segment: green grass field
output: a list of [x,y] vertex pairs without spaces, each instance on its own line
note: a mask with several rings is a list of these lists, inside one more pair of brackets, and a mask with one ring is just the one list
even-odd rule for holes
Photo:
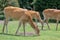
[[[1,33],[2,31],[3,24],[0,24],[0,40],[60,40],[60,28],[59,26],[57,31],[54,29],[56,29],[55,26],[56,28],[56,23],[49,23],[51,30],[48,30],[47,25],[44,26],[44,30],[40,30],[40,36],[34,36],[36,35],[30,36],[26,36],[24,37],[23,35],[19,36],[16,36],[14,35],[16,31],[18,24],[18,22],[16,21],[10,21],[8,25],[8,34],[3,34]],[[26,28],[26,32],[34,32],[34,30],[29,26],[31,25],[27,25]],[[23,32],[23,27],[21,27],[19,31],[19,32]],[[39,26],[39,29],[41,29],[41,25],[37,25]],[[60,27],[60,24],[59,25]]]

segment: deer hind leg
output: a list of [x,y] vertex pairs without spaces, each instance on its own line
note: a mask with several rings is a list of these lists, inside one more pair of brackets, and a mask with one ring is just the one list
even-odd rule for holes
[[44,24],[44,23],[45,22],[41,21],[42,28],[41,28],[43,31]]
[[4,22],[3,28],[2,32],[4,33],[5,25],[6,27],[6,33],[8,33],[8,29],[7,24],[8,24],[8,20],[5,19]]
[[4,20],[4,25],[3,26],[2,33],[4,33],[5,26],[6,20]]
[[38,26],[34,23],[32,19],[30,17],[29,22],[30,24],[33,29],[35,29],[37,35],[39,35],[39,31]]
[[58,26],[58,22],[60,21],[57,20],[56,30],[57,32]]

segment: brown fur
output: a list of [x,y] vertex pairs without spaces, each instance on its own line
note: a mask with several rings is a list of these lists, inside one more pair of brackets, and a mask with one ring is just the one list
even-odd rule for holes
[[[31,16],[29,12],[27,12],[27,10],[21,8],[9,6],[7,7],[4,8],[5,19],[6,17],[3,28],[3,32],[4,32],[5,24],[7,26],[8,21],[10,18],[15,19],[21,21],[19,23],[19,27],[18,28],[20,27],[20,23],[22,22],[24,26],[26,22],[30,23],[30,25],[31,25],[34,30],[35,28],[36,33],[39,34],[39,30],[35,23],[33,21]],[[18,30],[18,29],[17,29],[16,34]],[[6,28],[7,28],[7,27],[6,26]],[[25,33],[24,32],[24,34],[25,34]]]
[[43,22],[40,16],[39,12],[30,10],[28,10],[28,11],[32,17],[38,19],[39,21],[42,25],[42,30],[43,28]]
[[54,9],[45,9],[43,12],[43,14],[48,26],[49,28],[48,21],[49,19],[53,19],[57,20],[57,24],[56,29],[56,31],[58,27],[58,23],[60,19],[60,10]]

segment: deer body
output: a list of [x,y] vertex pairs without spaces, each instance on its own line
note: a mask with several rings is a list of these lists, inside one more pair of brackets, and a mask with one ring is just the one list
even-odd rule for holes
[[[7,29],[7,25],[8,21],[10,18],[15,19],[20,21],[19,24],[18,28],[16,32],[17,33],[22,22],[24,27],[26,26],[25,25],[26,21],[27,22],[31,25],[34,30],[35,28],[36,33],[39,34],[39,30],[37,26],[33,21],[31,15],[30,15],[28,11],[27,13],[27,10],[21,8],[15,7],[10,6],[9,8],[9,6],[5,8],[4,9],[5,18],[6,18],[4,22],[3,31],[4,32],[5,25]],[[23,31],[25,32],[25,30]],[[26,28],[24,28],[24,29],[25,29]],[[6,31],[7,31],[7,30],[6,29]],[[24,33],[24,34],[25,34],[26,33]]]
[[[11,7],[7,7],[4,9],[4,13],[6,18],[10,18],[19,20],[19,18],[23,15],[25,10],[21,9],[23,8],[14,7],[10,6]],[[19,16],[19,14],[20,14],[20,15]],[[12,17],[12,15],[13,15],[13,16]],[[18,15],[18,16],[17,17],[17,15]]]
[[48,21],[49,19],[53,19],[57,20],[57,24],[56,29],[56,31],[58,27],[58,23],[60,19],[60,10],[54,9],[45,9],[43,12],[44,17],[49,28]]

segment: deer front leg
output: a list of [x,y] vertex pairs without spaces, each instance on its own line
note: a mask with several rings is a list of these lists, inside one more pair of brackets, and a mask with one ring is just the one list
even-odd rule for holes
[[37,35],[39,35],[39,30],[37,25],[30,19],[29,18],[29,22],[32,28],[35,29]]
[[19,29],[21,26],[21,22],[19,22],[19,25],[16,31],[15,36],[17,34]]
[[6,22],[7,22],[6,25],[6,33],[8,33],[8,25],[7,27],[8,23],[8,19]]
[[44,23],[42,19],[41,19],[40,15],[36,15],[38,20],[39,20],[40,24],[41,22],[42,28],[41,28],[43,31]]
[[57,32],[58,26],[58,22],[60,21],[57,20],[56,30]]
[[38,26],[35,22],[32,23],[36,26],[34,27],[35,26],[31,27],[34,28],[36,32],[37,35],[39,35],[39,31]]
[[26,33],[25,28],[25,22],[23,22],[23,26],[24,34],[25,37],[25,31]]

